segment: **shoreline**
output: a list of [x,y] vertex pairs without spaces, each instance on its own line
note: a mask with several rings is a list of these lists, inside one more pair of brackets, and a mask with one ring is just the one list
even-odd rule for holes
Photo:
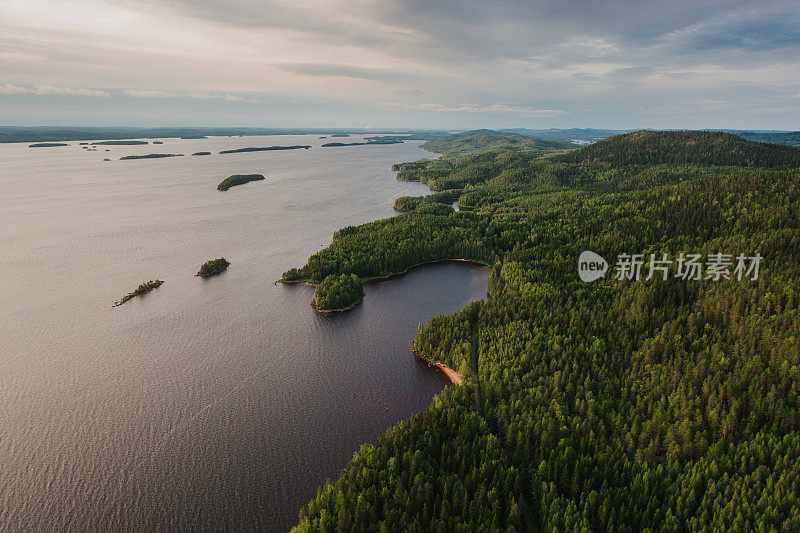
[[[405,270],[388,274],[384,276],[376,276],[360,278],[363,284],[386,281],[409,273],[414,268],[441,263],[451,262],[472,264],[485,269],[491,269],[492,265],[478,260],[459,258],[452,258],[450,259],[441,259],[424,262],[409,266]],[[318,285],[313,283],[307,279],[286,280],[280,279],[275,281],[275,286],[279,283],[286,284],[304,284],[315,287]]]
[[347,307],[334,309],[318,309],[315,305],[313,301],[310,304],[313,310],[318,314],[327,316],[349,311],[353,309],[359,305],[363,301],[364,297],[362,296],[358,301]]
[[414,349],[412,343],[412,352],[415,358],[429,367],[434,369],[451,385],[461,385],[463,382],[463,378],[460,374],[443,363],[430,361],[427,357],[420,354]]

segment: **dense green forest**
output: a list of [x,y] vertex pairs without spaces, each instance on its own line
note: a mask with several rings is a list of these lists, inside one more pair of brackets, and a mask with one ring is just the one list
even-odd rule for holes
[[226,191],[235,186],[244,184],[253,181],[260,181],[266,178],[260,174],[237,174],[228,177],[221,182],[220,183],[217,188],[220,191]]
[[230,262],[223,257],[211,260],[204,263],[199,270],[196,276],[205,277],[211,276],[222,272],[230,266]]
[[358,276],[354,274],[331,274],[322,280],[316,287],[312,302],[314,309],[321,311],[342,310],[351,308],[360,303],[364,296],[364,292],[362,283]]
[[[308,265],[287,275],[318,280],[337,273],[367,276],[406,269],[424,259],[469,258],[492,263],[487,299],[422,325],[413,344],[420,354],[465,372],[465,384],[439,393],[429,408],[394,427],[358,451],[336,480],[327,482],[301,511],[297,531],[508,531],[539,530],[800,531],[800,176],[799,149],[759,144],[705,132],[647,132],[618,136],[572,152],[542,156],[519,148],[449,152],[445,143],[442,160],[399,165],[397,169],[446,191],[462,188],[458,203],[469,210],[456,212],[431,198],[402,201],[403,215],[338,231],[330,247],[310,258]],[[588,284],[577,278],[577,256],[589,249],[612,261],[621,254],[761,254],[765,259],[758,279],[686,280],[673,276],[621,281],[609,276]]]

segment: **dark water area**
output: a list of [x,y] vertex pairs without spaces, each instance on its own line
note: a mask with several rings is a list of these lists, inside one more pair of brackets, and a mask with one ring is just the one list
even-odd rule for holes
[[[0,531],[287,530],[296,522],[297,512],[328,476],[334,478],[360,446],[397,422],[425,409],[444,386],[441,376],[415,362],[409,347],[419,323],[484,297],[488,272],[465,264],[442,264],[419,268],[386,282],[367,285],[364,303],[349,313],[328,317],[315,315],[310,306],[312,287],[275,285],[283,270],[303,264],[308,256],[328,244],[335,229],[393,215],[392,202],[398,196],[427,194],[427,186],[396,181],[390,164],[432,156],[413,143],[320,149],[316,136],[276,136],[247,138],[163,139],[163,146],[112,146],[109,151],[87,152],[72,142],[70,147],[29,149],[24,144],[0,145],[0,411]],[[312,149],[218,155],[218,150],[281,144],[311,144]],[[228,271],[207,280],[192,276],[204,261],[222,256],[232,262]],[[113,309],[111,304],[145,280],[164,279],[162,287]],[[263,173],[267,179],[218,192],[218,181],[234,173]],[[174,153],[213,152],[212,156],[119,161],[120,156],[156,152]]]

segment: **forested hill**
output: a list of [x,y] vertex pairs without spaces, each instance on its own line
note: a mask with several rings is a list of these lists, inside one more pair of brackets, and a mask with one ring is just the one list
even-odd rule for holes
[[454,134],[430,141],[422,145],[423,148],[432,152],[444,154],[453,154],[474,151],[508,149],[529,150],[542,152],[556,150],[576,148],[574,144],[567,142],[555,140],[538,139],[523,135],[512,133],[501,133],[490,130],[476,130],[463,133]]
[[[352,461],[301,510],[297,531],[800,531],[800,218],[800,169],[770,169],[776,159],[742,157],[749,166],[732,166],[728,151],[718,145],[746,146],[719,135],[697,136],[655,132],[610,140],[660,155],[628,164],[568,163],[515,150],[485,151],[402,165],[406,179],[420,179],[443,190],[423,198],[404,198],[400,216],[336,232],[331,246],[313,256],[297,275],[319,280],[330,274],[355,274],[362,278],[397,272],[424,261],[462,258],[492,263],[487,299],[422,324],[413,343],[417,353],[461,371],[466,383],[443,390],[425,411],[402,422],[356,453]],[[612,264],[608,275],[589,284],[580,281],[576,262],[584,249],[594,251]],[[643,254],[641,279],[617,278],[616,262],[624,254]],[[750,256],[763,255],[759,276],[737,276],[734,269],[738,254]],[[700,277],[678,276],[678,254],[700,254]],[[730,254],[729,277],[709,278],[712,254]],[[665,165],[675,147],[686,146],[692,165]],[[650,255],[672,259],[665,272],[648,277]],[[449,204],[456,197],[463,209],[454,213]],[[642,138],[672,139],[661,143],[641,143]]]
[[611,137],[571,152],[554,156],[553,161],[573,163],[603,163],[609,165],[656,165],[660,164],[675,165],[731,165],[768,168],[787,168],[800,167],[800,148],[790,146],[749,141],[731,133],[700,131],[637,131]]

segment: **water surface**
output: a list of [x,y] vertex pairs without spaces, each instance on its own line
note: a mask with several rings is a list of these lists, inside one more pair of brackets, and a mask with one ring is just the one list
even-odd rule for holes
[[[391,205],[397,196],[427,194],[427,186],[395,181],[389,165],[431,155],[413,143],[321,149],[315,135],[167,140],[161,145],[100,147],[93,153],[77,146],[31,149],[22,144],[0,145],[0,450],[0,530],[62,530],[225,529],[282,531],[295,524],[297,512],[326,477],[334,477],[363,442],[373,442],[379,432],[425,408],[444,385],[440,377],[414,361],[409,347],[419,321],[454,310],[485,294],[487,272],[460,263],[425,267],[389,282],[367,285],[365,302],[350,314],[323,318],[311,312],[311,287],[273,285],[285,269],[304,264],[308,256],[328,244],[336,228],[394,215]],[[114,309],[110,304],[145,280],[165,279],[161,288]],[[313,149],[217,155],[219,149],[311,143]],[[224,255],[232,264],[227,272],[210,279],[192,277],[204,261]],[[267,179],[219,192],[217,183],[232,173],[263,173]],[[188,153],[211,150],[215,155],[147,160],[118,161],[123,154]]]

